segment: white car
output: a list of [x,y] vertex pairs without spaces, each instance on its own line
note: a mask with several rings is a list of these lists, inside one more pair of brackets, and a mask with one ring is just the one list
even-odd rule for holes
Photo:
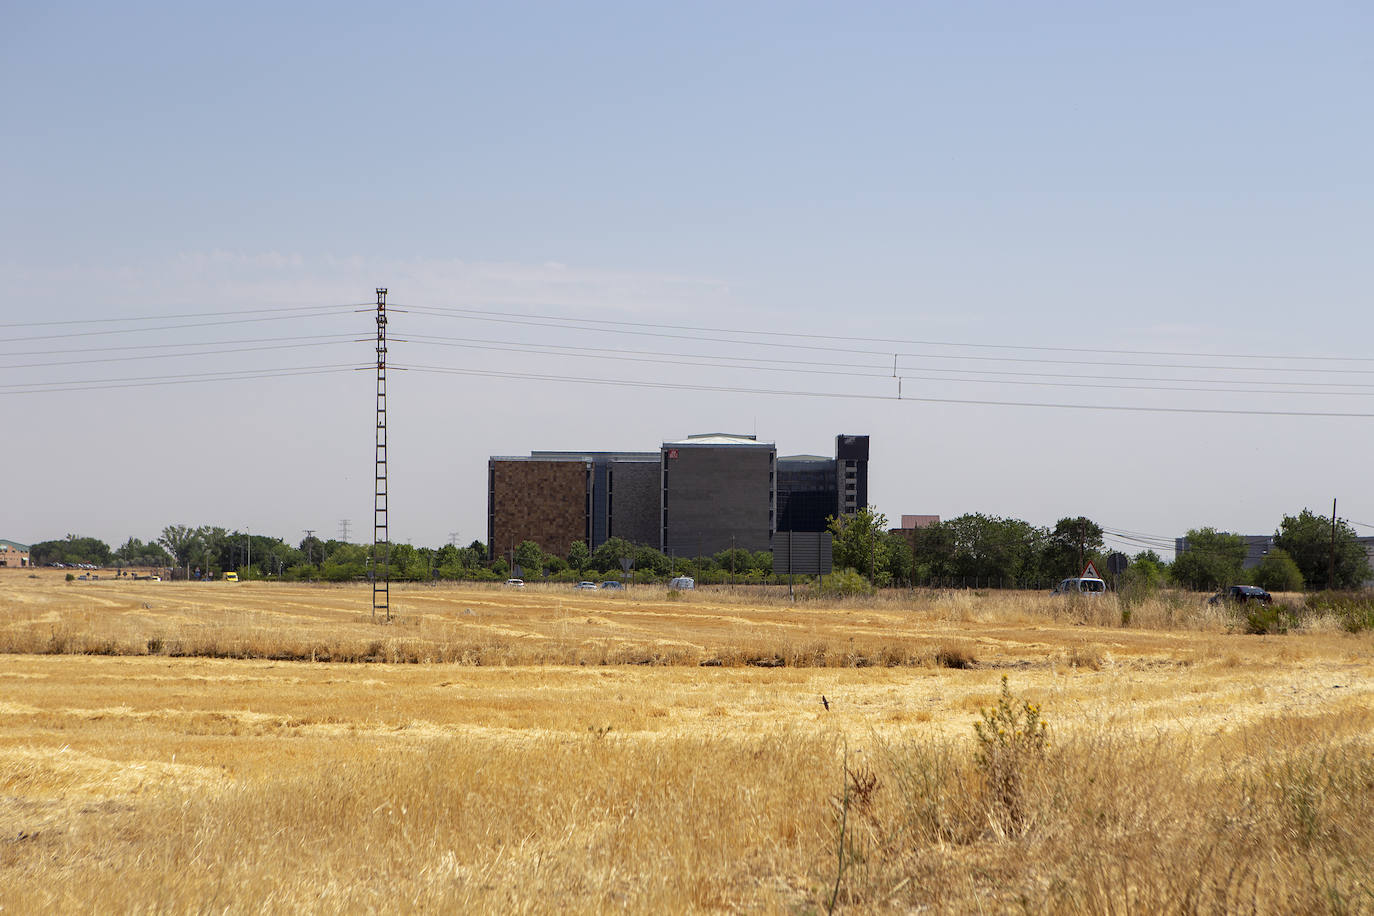
[[523,580],[518,578],[511,578],[505,581],[505,587],[518,588],[524,588],[525,584]]
[[1065,578],[1052,591],[1052,595],[1092,595],[1099,596],[1105,594],[1106,590],[1105,581],[1099,578]]
[[575,585],[575,589],[593,590],[597,590],[598,586],[594,582],[588,581],[581,581]]
[[695,590],[695,582],[692,577],[682,576],[672,578],[667,585],[670,590]]

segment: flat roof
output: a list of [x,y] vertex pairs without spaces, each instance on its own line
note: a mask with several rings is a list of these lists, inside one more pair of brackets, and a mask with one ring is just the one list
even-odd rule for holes
[[597,459],[620,460],[637,460],[658,462],[662,456],[659,451],[585,451],[563,450],[536,450],[531,452],[531,458],[581,458],[591,460]]
[[774,443],[770,442],[759,442],[754,435],[739,435],[719,433],[706,434],[692,435],[683,440],[677,441],[668,441],[663,443],[663,447],[704,446],[764,446],[773,447]]

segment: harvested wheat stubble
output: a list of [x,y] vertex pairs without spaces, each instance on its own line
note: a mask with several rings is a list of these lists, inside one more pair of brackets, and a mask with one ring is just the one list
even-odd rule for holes
[[[829,903],[861,910],[1265,910],[1370,909],[1369,861],[1374,693],[1368,638],[1326,631],[1248,637],[1205,622],[1144,630],[1085,624],[1030,596],[932,596],[827,607],[704,592],[678,602],[467,588],[398,590],[424,608],[389,630],[367,621],[366,590],[247,584],[246,589],[131,582],[98,593],[40,579],[1,610],[5,635],[145,644],[135,655],[13,654],[0,657],[0,906],[5,910],[237,911],[440,910],[818,911]],[[997,701],[1003,674],[1017,699],[1036,704],[1050,727],[1044,754],[1001,759],[993,793],[971,727]],[[446,664],[393,664],[407,645],[437,645],[464,622],[482,629],[467,643],[490,655]],[[367,665],[271,660],[287,644],[332,645],[363,644]],[[204,654],[148,653],[153,638],[203,641]],[[568,647],[585,647],[594,632],[598,655],[559,664]],[[263,657],[211,657],[232,639]],[[890,664],[878,651],[907,644],[909,654]],[[781,656],[782,667],[751,666],[749,660]]]

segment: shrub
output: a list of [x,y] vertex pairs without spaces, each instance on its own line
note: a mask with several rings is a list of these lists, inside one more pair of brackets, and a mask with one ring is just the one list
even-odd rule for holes
[[1296,626],[1297,622],[1295,615],[1288,609],[1280,605],[1253,605],[1246,608],[1244,612],[1245,633],[1257,635],[1271,635],[1286,634],[1291,627]]
[[1303,577],[1297,565],[1286,551],[1276,548],[1265,555],[1253,572],[1254,583],[1271,592],[1289,592],[1300,591],[1303,587]]
[[1374,591],[1346,592],[1325,591],[1306,596],[1305,604],[1308,611],[1330,614],[1338,618],[1345,629],[1353,634],[1374,628]]
[[954,669],[970,669],[977,666],[977,658],[971,645],[967,643],[956,643],[942,646],[935,655],[936,666]]
[[1149,560],[1138,560],[1130,565],[1120,577],[1117,586],[1119,602],[1122,607],[1122,625],[1128,625],[1130,617],[1130,609],[1148,599],[1155,597],[1164,583],[1164,572],[1162,568]]
[[823,577],[823,581],[819,589],[820,594],[829,597],[844,597],[873,594],[873,587],[866,578],[852,568],[846,568]]
[[1001,692],[995,707],[981,710],[981,721],[973,723],[978,742],[975,760],[984,776],[990,820],[1001,833],[1016,835],[1024,834],[1027,827],[1027,782],[1043,761],[1048,744],[1047,723],[1041,718],[1039,706],[1017,698],[1010,692],[1007,675],[1002,675]]

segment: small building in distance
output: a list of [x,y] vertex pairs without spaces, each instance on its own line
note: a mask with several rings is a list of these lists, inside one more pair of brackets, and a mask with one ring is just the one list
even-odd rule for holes
[[31,566],[29,545],[8,540],[0,539],[0,567],[20,568]]
[[915,551],[917,531],[939,523],[940,515],[924,515],[902,514],[900,527],[889,529],[889,533],[902,535]]

